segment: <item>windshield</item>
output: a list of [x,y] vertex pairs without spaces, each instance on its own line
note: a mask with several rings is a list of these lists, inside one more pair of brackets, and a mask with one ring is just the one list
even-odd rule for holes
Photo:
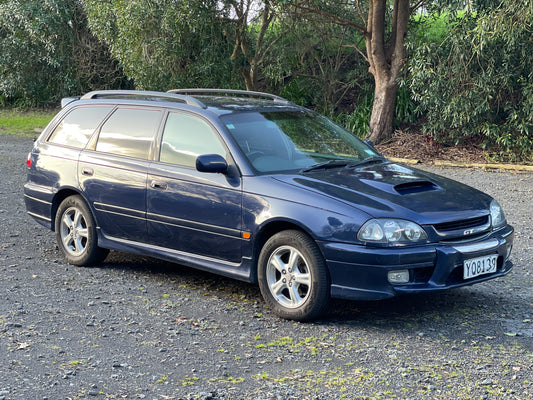
[[316,165],[340,166],[357,163],[370,158],[380,157],[378,153],[348,131],[334,123],[325,117],[310,111],[275,111],[271,112],[240,113],[230,114],[221,117],[224,124],[252,165],[258,172],[265,173],[296,170],[312,170]]

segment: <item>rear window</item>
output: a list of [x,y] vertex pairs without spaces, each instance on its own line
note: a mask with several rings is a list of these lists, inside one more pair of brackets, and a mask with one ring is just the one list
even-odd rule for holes
[[84,107],[76,108],[66,115],[60,123],[55,129],[48,141],[52,143],[82,149],[84,149],[93,133],[99,124],[107,114],[111,111],[113,107],[107,107]]
[[144,159],[148,159],[155,134],[158,128],[162,113],[158,110],[153,110],[126,108],[121,108],[116,110],[104,124],[101,129],[96,147],[96,151]]

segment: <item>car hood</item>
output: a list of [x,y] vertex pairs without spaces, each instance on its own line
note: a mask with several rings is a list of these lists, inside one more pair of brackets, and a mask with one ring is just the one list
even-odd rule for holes
[[387,162],[362,168],[337,168],[311,171],[303,174],[293,175],[278,175],[275,179],[286,183],[348,204],[376,218],[383,217],[405,218],[423,224],[428,224],[487,215],[491,199],[488,195],[468,186],[434,174],[398,164]]

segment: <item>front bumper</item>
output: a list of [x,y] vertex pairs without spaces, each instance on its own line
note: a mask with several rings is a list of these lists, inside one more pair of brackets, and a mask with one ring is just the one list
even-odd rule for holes
[[[379,248],[332,242],[321,242],[320,246],[326,258],[331,280],[331,297],[358,300],[379,300],[405,294],[441,291],[473,284],[506,275],[513,268],[509,258],[514,240],[514,229],[509,225],[481,239],[469,242],[441,243],[412,247]],[[469,279],[463,279],[463,266],[465,260],[494,254],[498,255],[496,272]],[[408,270],[410,279],[407,284],[391,284],[387,278],[388,271]]]

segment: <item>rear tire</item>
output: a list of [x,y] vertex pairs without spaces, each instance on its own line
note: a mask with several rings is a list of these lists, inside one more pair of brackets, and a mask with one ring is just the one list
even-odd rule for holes
[[318,318],[327,309],[330,299],[330,284],[325,261],[316,243],[305,233],[295,230],[287,230],[275,234],[266,242],[261,251],[258,262],[258,279],[261,292],[268,306],[279,316],[286,319],[302,321]]
[[78,195],[74,195],[67,198],[61,203],[57,211],[55,222],[56,239],[60,250],[69,264],[80,266],[88,266],[103,261],[108,254],[109,250],[98,247],[97,242],[97,235],[95,222],[91,212],[82,197]]

